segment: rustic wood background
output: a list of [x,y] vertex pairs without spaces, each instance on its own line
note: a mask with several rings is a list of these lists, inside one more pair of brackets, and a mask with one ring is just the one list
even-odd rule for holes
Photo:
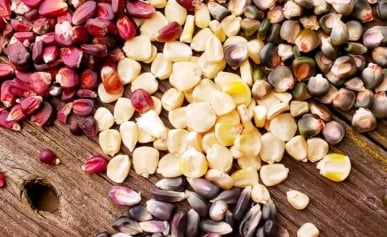
[[[0,189],[0,236],[34,237],[53,236],[93,236],[100,231],[107,230],[112,232],[111,223],[119,216],[127,212],[127,208],[114,205],[107,196],[108,191],[113,184],[105,175],[88,175],[81,170],[81,166],[86,159],[92,155],[101,153],[95,138],[91,139],[84,136],[76,137],[70,134],[66,126],[57,121],[51,126],[44,129],[39,128],[29,122],[22,123],[22,130],[18,132],[0,129],[0,171],[4,172],[7,178],[7,185],[5,189]],[[319,175],[315,164],[300,162],[286,156],[282,161],[290,170],[289,178],[278,186],[269,188],[271,194],[279,210],[279,222],[282,230],[287,230],[291,236],[295,236],[297,229],[307,221],[314,223],[321,231],[321,236],[333,237],[338,236],[358,237],[362,236],[383,237],[387,236],[387,207],[383,205],[382,199],[387,193],[387,121],[380,121],[377,130],[366,134],[356,133],[349,125],[349,115],[341,114],[334,118],[346,126],[346,137],[338,146],[331,147],[331,151],[348,154],[351,158],[352,168],[349,178],[341,183],[334,183]],[[38,179],[53,186],[59,197],[59,209],[53,213],[33,210],[27,200],[23,184],[33,179]],[[150,190],[158,178],[154,176],[149,179],[140,178],[132,171],[124,184],[141,192],[145,200],[150,197]],[[285,193],[291,188],[305,192],[311,199],[310,205],[303,211],[294,210],[287,202]],[[61,164],[54,167],[48,166],[38,161],[37,154],[42,148],[49,148],[55,151],[61,160]]]

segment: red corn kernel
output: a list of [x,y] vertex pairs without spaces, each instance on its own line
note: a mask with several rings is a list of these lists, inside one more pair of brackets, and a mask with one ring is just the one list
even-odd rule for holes
[[71,32],[72,37],[72,41],[76,43],[81,44],[89,43],[90,41],[91,36],[90,35],[88,32],[87,28],[84,26],[74,26],[72,29],[72,34]]
[[122,93],[122,92],[124,88],[123,84],[120,78],[119,77],[117,70],[113,67],[109,65],[106,65],[102,67],[100,72],[103,85],[106,91],[111,94],[117,94]]
[[146,112],[151,109],[152,109],[153,105],[153,100],[151,96],[146,90],[142,89],[136,89],[131,93],[131,97],[130,97],[132,105],[137,112],[142,113]]
[[7,118],[9,114],[9,112],[8,111],[4,109],[5,110],[0,110],[0,127],[13,130],[18,131],[20,130],[20,126],[17,122],[13,121],[8,121]]
[[195,0],[177,0],[178,3],[189,11],[194,11],[198,5],[199,5],[201,1]]
[[11,63],[12,63],[16,66],[22,66],[28,64],[30,60],[30,54],[27,49],[20,41],[15,38],[11,38],[11,39],[7,47],[8,49],[8,57]]
[[93,113],[93,112],[95,108],[95,104],[93,100],[92,99],[80,98],[73,101],[73,110],[74,114],[81,116],[87,116]]
[[35,114],[31,116],[31,122],[38,126],[43,128],[44,127],[48,126],[53,120],[55,115],[54,112],[54,107],[48,102],[44,101],[39,109]]
[[108,32],[108,26],[106,22],[101,19],[93,18],[87,20],[85,25],[90,35],[94,37],[100,37],[105,36]]
[[61,92],[61,100],[65,102],[69,102],[73,100],[75,98],[76,92],[74,89],[75,88],[70,88],[66,89],[62,89],[64,90]]
[[23,3],[27,6],[31,8],[36,8],[41,4],[42,0],[22,0]]
[[89,137],[93,137],[97,135],[97,131],[98,131],[97,127],[97,123],[93,116],[88,116],[79,122],[79,124],[78,124],[83,133],[84,134]]
[[40,161],[49,165],[57,165],[61,162],[60,161],[57,157],[57,156],[52,150],[48,149],[42,149],[39,153],[38,157]]
[[98,75],[96,72],[90,69],[85,69],[81,74],[80,78],[80,82],[81,88],[89,89],[93,89],[97,88],[98,84],[99,84]]
[[60,51],[60,56],[63,62],[67,67],[72,68],[78,68],[80,65],[82,60],[83,54],[82,50],[76,47],[67,47],[65,48],[61,48]]
[[43,50],[43,60],[45,63],[49,63],[54,61],[54,60],[58,59],[59,55],[59,51],[60,52],[58,47],[54,45],[52,45],[45,47]]
[[13,106],[9,112],[7,119],[9,121],[13,121],[18,122],[24,120],[27,116],[26,114],[22,112],[20,104],[15,104],[17,105]]
[[51,26],[49,21],[48,19],[44,17],[40,17],[34,21],[32,30],[35,34],[42,35],[46,34],[50,29],[51,31]]
[[15,94],[11,92],[11,87],[12,81],[10,80],[6,80],[1,84],[0,93],[0,100],[3,104],[4,106],[9,107],[15,104],[16,100],[16,96]]
[[0,0],[0,18],[9,18],[11,14],[10,5],[10,1],[8,0]]
[[95,91],[88,89],[81,88],[76,91],[76,96],[80,98],[97,98],[97,93]]
[[107,46],[102,44],[83,44],[82,43],[81,48],[84,53],[100,57],[106,57],[107,55]]
[[56,75],[55,80],[58,83],[64,88],[66,89],[69,88],[69,89],[74,88],[79,86],[79,77],[77,72],[72,69],[71,69],[68,67],[63,67],[59,69]]
[[127,16],[123,16],[119,18],[116,23],[118,34],[123,40],[128,40],[134,37],[136,33],[136,26],[131,19],[130,20]]
[[[111,2],[112,10],[114,14],[121,13],[123,13],[124,7],[124,0],[111,0]],[[118,14],[120,15],[122,14]]]
[[56,119],[64,124],[67,122],[67,119],[72,110],[73,103],[71,102],[69,102],[62,106],[57,112],[57,114]]
[[30,115],[36,112],[40,107],[43,101],[43,98],[40,96],[29,96],[21,101],[20,104],[20,108],[23,113],[27,115]]
[[112,7],[109,3],[105,3],[99,2],[97,5],[97,18],[98,18],[106,20],[113,20],[115,16],[113,12]]
[[43,63],[43,54],[44,48],[43,41],[37,39],[34,44],[32,48],[32,58],[35,63]]
[[15,72],[14,68],[9,64],[7,63],[0,63],[0,80],[3,80],[12,78],[14,76]]
[[14,18],[10,20],[10,24],[12,27],[14,31],[20,32],[31,31],[33,27],[32,23],[23,18],[19,17],[20,18]]
[[32,95],[36,95],[36,93],[32,91],[28,83],[29,82],[26,82],[17,78],[11,80],[9,91],[15,95],[21,97],[27,97]]
[[103,37],[97,37],[93,38],[92,43],[95,45],[106,45],[107,49],[109,49],[115,47],[117,45],[117,41],[115,37],[109,36],[105,36]]
[[82,170],[83,170],[88,173],[100,173],[105,171],[107,167],[107,159],[101,156],[97,156],[99,155],[89,158],[82,166]]
[[39,16],[38,9],[30,9],[29,11],[24,14],[24,16],[27,20],[32,21],[33,21],[39,18]]
[[124,58],[125,56],[125,55],[122,49],[118,47],[117,47],[113,49],[108,52],[107,60],[109,60],[113,62],[117,62]]
[[51,84],[52,78],[50,73],[41,71],[40,72],[36,72],[32,73],[29,79],[29,85],[31,89],[39,95],[45,95],[48,93],[49,89],[49,85]]
[[61,0],[43,0],[39,7],[39,14],[46,17],[56,17],[62,15],[67,12],[68,7],[67,3],[65,1]]
[[83,132],[79,125],[77,121],[73,120],[69,122],[68,128],[71,134],[75,136],[79,136],[83,134]]
[[0,188],[4,188],[6,185],[6,180],[5,176],[3,172],[0,172]]
[[135,1],[129,1],[126,6],[127,13],[131,16],[133,17],[140,18],[151,18],[152,16],[155,12],[155,8],[149,3],[137,0]]
[[73,42],[71,32],[72,34],[72,26],[69,21],[65,21],[61,22],[58,22],[55,26],[55,41],[59,44],[63,46],[71,46]]
[[42,39],[44,45],[51,45],[56,43],[55,34],[55,32],[50,32],[46,33],[45,35],[43,35],[41,39]]
[[15,32],[13,36],[18,40],[21,42],[28,41],[30,43],[34,41],[35,39],[35,34],[32,32]]
[[93,18],[97,11],[97,5],[95,1],[87,1],[83,3],[83,4],[76,8],[75,12],[73,13],[72,20],[72,24],[75,25],[80,25],[85,23],[88,19]]
[[161,28],[157,37],[157,41],[162,42],[168,42],[177,40],[180,36],[183,30],[181,26],[177,22],[173,21],[172,21],[162,28]]
[[58,59],[51,62],[42,64],[38,64],[34,63],[35,70],[40,71],[56,71],[58,67],[62,65],[62,61],[59,59]]

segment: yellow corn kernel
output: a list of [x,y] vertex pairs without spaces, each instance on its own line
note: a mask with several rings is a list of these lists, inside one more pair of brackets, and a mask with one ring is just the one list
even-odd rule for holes
[[159,152],[156,148],[148,146],[141,146],[143,147],[138,147],[133,151],[132,156],[132,165],[136,173],[146,178],[150,175],[154,174],[157,168],[159,160]]
[[220,187],[225,190],[230,189],[234,186],[234,181],[232,177],[226,173],[222,171],[215,169],[209,169],[205,175],[205,178],[210,181],[216,184]]
[[170,111],[177,108],[181,107],[184,101],[184,94],[180,91],[175,88],[171,87],[173,88],[170,88],[166,91],[163,94],[161,98],[162,107],[167,111]]
[[251,99],[251,91],[247,84],[241,80],[237,80],[239,81],[232,81],[222,86],[222,90],[232,96],[233,99],[236,104],[243,104],[247,105],[250,103]]
[[213,132],[207,132],[209,133],[204,134],[202,138],[202,148],[204,152],[208,152],[207,151],[212,145],[216,144],[220,144],[216,137],[215,133]]
[[245,130],[243,133],[236,136],[234,143],[235,148],[237,149],[243,154],[248,157],[254,157],[258,155],[261,150],[261,135],[258,129],[254,128],[249,131],[245,132]]
[[201,3],[195,10],[195,25],[199,28],[207,28],[211,20],[210,14],[208,9],[207,4]]
[[202,141],[202,137],[201,133],[196,132],[194,131],[190,131],[187,136],[186,138],[187,140],[187,145],[190,147],[192,147],[201,152],[203,152]]
[[243,128],[241,124],[237,124],[225,122],[220,122],[215,124],[215,134],[217,141],[221,144],[225,146],[229,146],[233,145],[236,138],[242,131]]
[[191,43],[192,40],[195,27],[195,19],[193,15],[187,15],[183,29],[182,33],[180,36],[180,41],[186,43]]
[[317,167],[320,171],[320,174],[325,177],[331,180],[336,182],[340,182],[346,179],[348,176],[350,172],[351,168],[351,163],[349,157],[345,155],[336,153],[330,153],[326,155],[325,155],[323,159],[322,160],[318,162]]
[[209,24],[209,27],[215,36],[222,42],[224,42],[226,40],[226,36],[221,26],[220,22],[216,20],[212,20]]
[[186,108],[185,106],[183,107],[177,108],[168,112],[168,120],[173,127],[176,128],[186,128],[187,126]]
[[180,165],[181,154],[173,153],[167,153],[160,159],[158,164],[157,173],[162,175],[165,178],[172,178],[177,177],[182,175],[183,173],[181,172]]
[[252,186],[259,183],[259,178],[257,170],[251,167],[247,167],[249,168],[240,169],[234,172],[231,176],[233,178],[235,187],[239,187],[244,188],[242,187]]
[[214,144],[206,151],[206,155],[208,162],[209,169],[210,168],[212,168],[227,172],[231,170],[233,162],[233,157],[231,151],[226,147],[219,144]]
[[228,113],[217,117],[217,119],[216,123],[222,123],[222,122],[226,123],[230,123],[235,125],[239,125],[240,123],[240,118],[238,112],[236,110],[232,110],[232,111]]
[[180,167],[180,171],[187,177],[189,177],[194,178],[203,176],[207,171],[208,167],[207,160],[203,153],[200,152],[195,149],[196,148],[190,147],[181,155],[180,162],[179,161]]
[[182,153],[186,150],[188,146],[187,141],[188,131],[184,129],[172,129],[168,131],[167,139],[167,143],[168,151],[172,153]]

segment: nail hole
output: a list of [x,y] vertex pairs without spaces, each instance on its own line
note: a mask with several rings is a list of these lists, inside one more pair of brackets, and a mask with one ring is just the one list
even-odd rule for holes
[[31,208],[38,211],[53,212],[57,211],[59,206],[59,198],[53,186],[41,180],[31,180],[26,183],[24,187],[27,199]]

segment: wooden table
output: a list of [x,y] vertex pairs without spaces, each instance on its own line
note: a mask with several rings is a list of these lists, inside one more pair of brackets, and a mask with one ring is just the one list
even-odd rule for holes
[[[72,136],[65,125],[58,122],[43,130],[28,122],[23,122],[21,132],[10,131],[0,128],[0,171],[4,171],[7,178],[7,187],[0,190],[0,236],[34,237],[53,236],[92,236],[101,231],[106,230],[113,232],[111,224],[117,217],[126,213],[128,208],[114,205],[107,196],[108,191],[113,184],[105,175],[88,175],[81,170],[81,166],[86,159],[92,155],[102,153],[95,140],[84,136],[78,137]],[[334,237],[346,236],[351,237],[369,236],[374,237],[387,237],[387,207],[383,205],[382,197],[387,195],[387,121],[379,122],[377,130],[366,134],[356,133],[348,124],[348,115],[334,118],[346,125],[346,137],[339,145],[332,147],[330,151],[347,154],[351,157],[352,168],[349,178],[341,183],[334,183],[320,176],[315,164],[300,162],[286,156],[282,161],[290,170],[289,179],[277,186],[268,188],[279,210],[279,222],[283,231],[287,230],[291,236],[295,236],[297,229],[307,221],[314,223],[321,231],[321,236]],[[31,180],[37,180],[50,185],[59,198],[59,206],[55,212],[35,211],[27,200],[26,189]],[[150,190],[158,178],[154,176],[149,179],[140,178],[132,171],[124,184],[136,190],[140,190],[144,201],[150,197]],[[303,211],[294,210],[286,200],[286,192],[291,188],[305,192],[311,199],[310,205]],[[39,149],[49,148],[55,151],[61,160],[61,165],[50,167],[38,161],[37,156]]]

